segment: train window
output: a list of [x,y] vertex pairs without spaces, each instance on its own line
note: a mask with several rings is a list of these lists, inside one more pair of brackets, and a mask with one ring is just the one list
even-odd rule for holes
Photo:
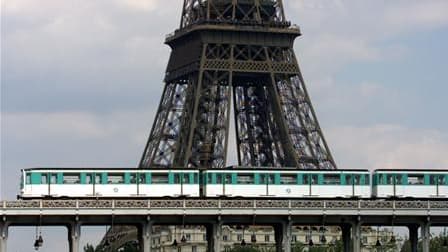
[[31,184],[31,174],[26,174],[26,184]]
[[169,182],[168,178],[168,174],[166,173],[153,173],[152,176],[152,183],[155,184],[168,184]]
[[424,183],[424,175],[422,174],[409,174],[408,177],[408,181],[407,181],[409,185],[423,185]]
[[307,174],[306,173],[303,177],[303,184],[318,184],[318,175],[316,174],[311,174],[313,175]]
[[145,174],[137,173],[131,173],[130,176],[130,183],[133,184],[137,184],[138,181],[138,184],[142,184],[146,183],[146,178]]
[[294,174],[281,174],[280,177],[280,183],[283,184],[297,184],[297,176]]
[[348,174],[350,175],[345,175],[345,184],[348,185],[361,185],[361,176],[363,175],[355,174]]
[[95,177],[95,184],[101,184],[102,182],[102,178],[101,174],[96,174]]
[[51,174],[50,177],[50,183],[53,184],[57,184],[57,174]]
[[238,174],[237,179],[237,183],[240,184],[253,184],[254,182],[254,175],[252,174]]
[[133,173],[132,172],[129,176],[129,180],[131,184],[137,184],[137,174]]
[[198,174],[194,174],[193,179],[194,179],[193,183],[195,184],[198,184],[199,183],[198,180]]
[[185,173],[181,175],[183,176],[183,178],[182,182],[187,184],[191,183],[190,179],[190,175],[189,173]]
[[72,173],[64,173],[63,176],[63,184],[79,184],[80,182],[80,174]]
[[47,184],[48,182],[48,175],[46,174],[42,174],[41,177],[41,184]]
[[339,174],[324,174],[323,179],[324,184],[329,185],[337,185],[341,184],[341,179]]
[[395,184],[398,185],[402,185],[403,183],[403,175],[399,174],[395,175]]
[[384,183],[384,174],[379,174],[378,177],[378,185],[383,185]]
[[364,185],[370,185],[370,175],[366,175],[368,174],[364,175]]
[[345,184],[348,185],[352,185],[353,183],[352,179],[353,181],[353,179],[352,175],[345,175]]
[[146,174],[142,173],[136,175],[138,175],[138,183],[142,184],[146,184],[147,182],[146,178]]
[[303,184],[308,185],[310,184],[315,185],[318,183],[317,174],[309,175],[311,174],[307,174],[303,175]]
[[386,176],[386,184],[391,185],[395,184],[394,177],[395,179],[394,175],[389,174],[387,175]]
[[209,173],[207,175],[207,184],[212,184],[212,175],[213,174]]
[[431,175],[429,176],[430,180],[430,184],[433,185],[445,185],[446,183],[446,179],[444,175]]
[[363,175],[356,174],[354,175],[353,176],[353,184],[356,185],[361,185],[361,176]]
[[223,183],[222,178],[222,174],[216,174],[216,183],[218,184],[222,184]]
[[189,184],[190,182],[190,177],[188,173],[178,173],[174,174],[174,183],[177,184]]
[[93,182],[92,178],[92,174],[86,174],[86,176],[85,183],[88,184],[92,184],[92,180]]
[[274,174],[260,174],[260,184],[273,184],[274,182]]
[[120,173],[110,173],[109,175],[108,173],[107,182],[109,184],[123,184],[124,182],[124,174]]

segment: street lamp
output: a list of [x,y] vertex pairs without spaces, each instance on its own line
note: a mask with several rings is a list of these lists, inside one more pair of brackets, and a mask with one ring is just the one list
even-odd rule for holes
[[243,227],[242,237],[241,246],[246,246],[246,243],[244,237],[245,239],[245,228],[243,225],[242,229]]

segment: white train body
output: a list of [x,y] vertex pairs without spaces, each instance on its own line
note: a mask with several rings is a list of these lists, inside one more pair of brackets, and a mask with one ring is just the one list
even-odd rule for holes
[[384,198],[394,197],[399,198],[403,197],[424,198],[444,198],[448,197],[448,174],[447,170],[393,170],[383,169],[379,170],[376,170],[373,176],[373,197]]
[[26,199],[51,197],[56,198],[98,198],[102,197],[119,198],[126,198],[139,197],[144,198],[167,197],[206,197],[215,198],[219,197],[280,198],[369,198],[373,197],[382,198],[401,197],[424,198],[443,198],[448,197],[448,170],[377,170],[371,175],[368,170],[341,170],[325,171],[311,170],[256,168],[237,168],[231,167],[224,169],[211,169],[202,171],[195,169],[61,169],[39,168],[22,170],[22,183],[20,197]]
[[191,170],[153,170],[150,174],[147,170],[125,169],[94,169],[90,170],[86,169],[29,169],[21,171],[23,177],[21,195],[22,198],[35,198],[48,197],[63,198],[74,197],[78,198],[101,197],[164,197],[173,197],[184,196],[199,197],[199,189],[198,185],[199,171]]
[[371,196],[370,181],[370,176],[368,170],[347,170],[325,171],[277,170],[268,170],[241,169],[237,170],[229,170],[219,171],[209,170],[205,172],[207,183],[205,194],[208,197],[218,197],[222,196],[233,197],[265,197],[296,198],[315,197],[322,198],[336,197],[349,198],[353,197],[364,198],[368,198]]

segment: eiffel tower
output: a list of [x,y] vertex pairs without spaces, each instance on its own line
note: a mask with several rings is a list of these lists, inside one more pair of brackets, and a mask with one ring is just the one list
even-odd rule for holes
[[295,167],[301,169],[336,169],[336,165],[332,157],[318,122],[293,50],[294,39],[301,35],[300,29],[286,20],[282,0],[184,0],[180,28],[166,38],[166,42],[172,49],[165,77],[165,86],[155,120],[145,149],[139,165],[140,168],[168,167],[225,168],[228,146],[230,118],[234,116],[238,159],[238,165],[246,167]]
[[[282,0],[184,0],[180,27],[166,38],[166,42],[172,49],[165,76],[165,85],[163,93],[148,141],[139,164],[140,168],[184,167],[209,169],[226,167],[226,160],[231,116],[234,116],[238,159],[238,165],[246,167],[294,167],[298,169],[320,169],[329,170],[337,168],[319,125],[302,77],[293,48],[294,40],[301,35],[300,29],[286,20]],[[108,251],[113,251],[128,242],[137,242],[136,227],[124,226],[107,232],[100,245]]]

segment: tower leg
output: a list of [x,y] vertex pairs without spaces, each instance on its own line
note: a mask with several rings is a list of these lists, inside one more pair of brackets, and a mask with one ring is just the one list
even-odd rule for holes
[[7,223],[0,222],[0,252],[5,252],[7,251],[7,247],[8,231],[8,227]]
[[148,221],[139,226],[138,229],[139,242],[140,252],[151,252],[152,242],[152,228],[153,224],[151,221]]
[[411,248],[411,252],[417,252],[418,246],[418,225],[410,225],[412,226],[408,226],[409,232],[409,237]]
[[423,223],[421,226],[422,247],[422,251],[425,252],[430,252],[430,223]]
[[352,238],[353,252],[361,252],[361,231],[362,231],[360,222],[356,222],[352,224]]
[[351,229],[349,225],[343,225],[342,227],[341,225],[342,232],[343,250],[345,252],[351,252],[351,245]]
[[221,250],[221,239],[222,223],[220,222],[216,222],[206,225],[207,250],[207,251],[212,252],[220,252]]
[[79,222],[75,222],[68,225],[68,231],[69,251],[72,252],[79,252],[80,243],[81,229],[81,225]]

